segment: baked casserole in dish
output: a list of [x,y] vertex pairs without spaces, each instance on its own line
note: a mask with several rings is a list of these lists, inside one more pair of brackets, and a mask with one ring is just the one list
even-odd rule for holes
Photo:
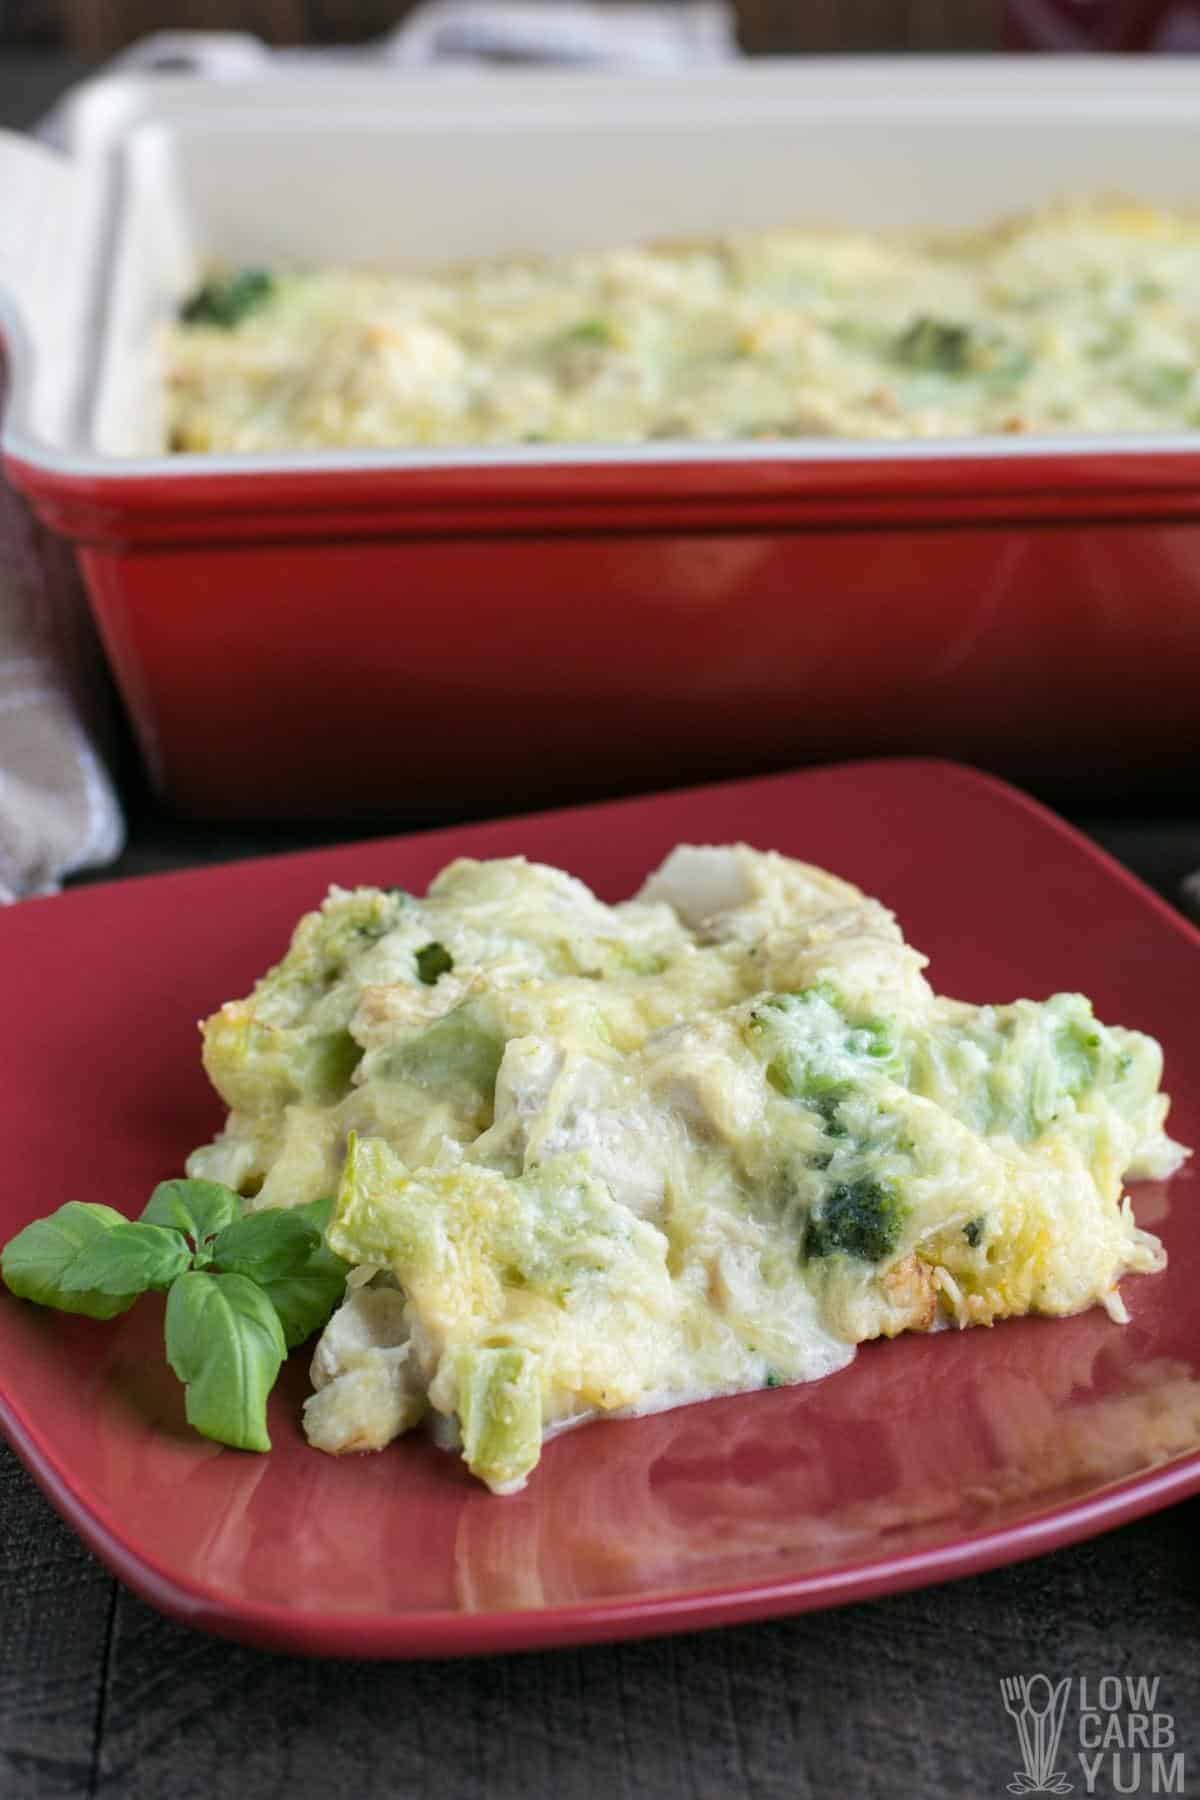
[[280,274],[257,268],[215,272],[188,300],[167,339],[168,429],[172,449],[239,453],[319,448],[828,437],[903,439],[1038,432],[1187,430],[1200,422],[1200,223],[1138,204],[1077,203],[953,238],[785,228],[691,244],[637,245],[546,259],[516,255],[450,268],[391,273],[343,268]]
[[[1200,440],[1196,432],[1198,88],[1185,62],[998,59],[741,64],[685,76],[509,71],[436,78],[354,68],[222,80],[113,73],[83,87],[62,117],[65,155],[11,137],[1,140],[0,316],[11,384],[2,442],[8,476],[72,545],[153,782],[179,808],[202,816],[439,818],[682,783],[844,755],[921,751],[959,756],[1064,790],[1193,783],[1200,734]],[[1063,210],[1063,196],[1138,195],[1150,211],[1106,202]],[[245,317],[227,320],[238,273]],[[201,316],[175,332],[190,296]]]

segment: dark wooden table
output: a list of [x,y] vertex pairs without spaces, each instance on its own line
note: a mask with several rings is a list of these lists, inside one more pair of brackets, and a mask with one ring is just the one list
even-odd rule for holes
[[[1014,1729],[1000,1702],[1000,1677],[1043,1670],[1056,1677],[1159,1676],[1159,1709],[1172,1714],[1191,1794],[1200,1791],[1200,1561],[1196,1547],[1200,1501],[1190,1502],[1068,1551],[940,1588],[799,1619],[654,1642],[446,1664],[333,1664],[243,1650],[165,1620],[111,1579],[47,1505],[10,1452],[0,1443],[0,1800],[95,1796],[107,1800],[285,1800],[593,1799],[664,1800],[687,1794],[718,1800],[1002,1796],[1018,1762]],[[1200,866],[1200,785],[1165,809],[1109,815],[1085,800],[1072,808],[1085,829],[1177,904],[1183,874]],[[132,840],[114,874],[146,873],[346,835],[345,831],[277,833],[188,828],[166,818],[132,787]],[[0,53],[0,122],[27,124],[77,72],[61,57]],[[1126,1792],[1156,1792],[1148,1756],[1135,1787],[1125,1763]],[[1114,1793],[1108,1764],[1094,1791]]]

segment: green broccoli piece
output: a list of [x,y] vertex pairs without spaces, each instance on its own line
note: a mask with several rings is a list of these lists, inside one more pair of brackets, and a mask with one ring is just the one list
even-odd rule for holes
[[895,353],[899,361],[914,369],[953,374],[964,374],[970,366],[971,332],[969,327],[922,315],[900,334],[895,343]]
[[861,1178],[833,1186],[825,1198],[819,1212],[811,1213],[806,1224],[803,1247],[805,1260],[840,1252],[870,1263],[881,1262],[896,1249],[907,1210],[895,1189],[875,1179]]
[[454,1008],[413,1039],[386,1052],[378,1071],[387,1079],[405,1079],[431,1091],[463,1084],[476,1090],[483,1099],[492,1098],[505,1043],[479,1020],[469,1004]]
[[415,952],[415,962],[419,980],[426,985],[434,986],[442,975],[451,971],[454,966],[454,959],[440,942],[432,941]]
[[819,1114],[830,1136],[844,1135],[836,1110],[864,1073],[877,1073],[894,1078],[900,1073],[901,1060],[891,1022],[875,1017],[855,1024],[847,1018],[837,993],[825,983],[793,994],[775,994],[757,1003],[748,1023],[749,1042],[766,1060],[766,1081],[785,1098],[796,1099]]
[[1006,1006],[984,1008],[916,1043],[907,1081],[912,1092],[939,1100],[952,1114],[986,1135],[1010,1134],[1023,1143],[1037,1138],[1073,1105],[1085,1108],[1106,1100],[1124,1117],[1137,1120],[1153,1097],[1161,1074],[1161,1053],[1151,1038],[1098,1022],[1084,996],[1060,993],[1043,1002],[1021,1000]]
[[221,1009],[204,1024],[204,1066],[215,1087],[231,1108],[258,1116],[297,1102],[334,1104],[346,1095],[362,1052],[347,1030],[358,1000],[358,988],[344,978],[355,959],[392,929],[409,902],[370,889],[331,899],[299,922],[285,957],[256,983],[250,1001]]
[[263,269],[246,268],[226,277],[214,277],[205,282],[190,295],[181,306],[179,316],[183,323],[213,326],[220,329],[231,330],[247,316],[260,308],[273,296],[276,284],[273,276]]
[[614,342],[612,327],[601,318],[588,318],[569,328],[563,335],[563,342],[573,345],[586,345],[609,346]]
[[1028,348],[987,325],[976,328],[921,316],[893,340],[893,353],[898,361],[914,370],[953,375],[973,374],[986,380],[994,387],[1014,386],[1028,375],[1034,363]]
[[984,1235],[984,1222],[982,1218],[977,1218],[968,1222],[963,1229],[963,1235],[968,1245],[972,1248],[978,1247]]
[[1193,384],[1193,369],[1187,365],[1159,361],[1143,364],[1132,369],[1123,384],[1136,399],[1151,407],[1168,407],[1179,404],[1188,394]]
[[471,1471],[497,1492],[517,1490],[540,1458],[542,1437],[542,1398],[540,1374],[536,1357],[525,1348],[507,1347],[482,1347],[459,1352],[457,1367],[463,1457]]
[[1099,1026],[1092,1028],[1090,1021],[1070,1017],[1053,1035],[1053,1046],[1058,1062],[1058,1074],[1063,1090],[1073,1098],[1077,1098],[1095,1085],[1101,1077],[1104,1044]]
[[337,1103],[349,1090],[352,1076],[362,1057],[363,1051],[347,1030],[316,1035],[296,1045],[290,1061],[291,1074],[301,1098],[326,1103]]

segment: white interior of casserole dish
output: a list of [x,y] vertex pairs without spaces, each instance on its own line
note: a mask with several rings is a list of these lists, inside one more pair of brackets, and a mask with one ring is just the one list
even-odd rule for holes
[[[595,447],[523,447],[518,451],[326,453],[264,458],[163,458],[158,347],[162,328],[208,261],[413,266],[507,250],[559,251],[794,222],[827,222],[874,227],[975,224],[1066,194],[1122,193],[1184,207],[1200,203],[1200,85],[1179,64],[1001,61],[743,65],[699,77],[495,74],[417,79],[378,71],[225,84],[206,102],[201,84],[141,79],[141,103],[100,93],[75,121],[72,223],[55,237],[63,269],[57,285],[44,255],[32,306],[28,295],[5,445],[18,454],[95,473],[136,463],[179,475],[222,467],[297,467],[324,464],[597,460]],[[689,445],[688,458],[895,457],[898,446],[819,440],[789,444]],[[1111,452],[1118,439],[1042,439],[972,444],[1009,456],[1061,446]],[[607,451],[621,460],[675,458],[674,445]],[[1130,440],[1153,449],[1195,446],[1195,437]],[[91,325],[80,328],[81,292],[91,283]],[[945,455],[945,445],[922,443],[913,452]]]

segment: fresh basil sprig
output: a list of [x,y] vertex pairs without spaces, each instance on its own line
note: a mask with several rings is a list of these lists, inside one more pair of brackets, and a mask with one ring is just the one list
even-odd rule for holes
[[271,1448],[266,1421],[267,1400],[286,1354],[324,1325],[343,1296],[348,1267],[323,1241],[332,1201],[245,1213],[241,1197],[221,1183],[180,1178],[158,1184],[138,1222],[99,1204],[70,1202],[16,1234],[0,1252],[0,1276],[14,1295],[55,1309],[105,1320],[124,1312],[146,1291],[168,1291],[165,1330],[167,1361],[185,1385],[187,1420],[201,1434],[234,1447],[263,1451]]

